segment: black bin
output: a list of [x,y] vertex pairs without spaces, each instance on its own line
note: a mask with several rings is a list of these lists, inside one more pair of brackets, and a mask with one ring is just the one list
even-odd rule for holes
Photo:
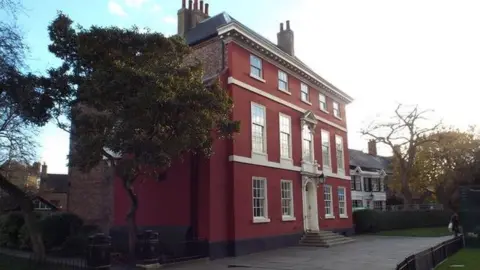
[[88,249],[87,256],[87,267],[90,269],[110,269],[111,265],[111,237],[107,236],[103,233],[99,233],[89,237]]
[[136,252],[137,262],[141,264],[155,264],[159,262],[160,253],[159,246],[159,233],[149,230],[147,230],[137,235],[137,239]]

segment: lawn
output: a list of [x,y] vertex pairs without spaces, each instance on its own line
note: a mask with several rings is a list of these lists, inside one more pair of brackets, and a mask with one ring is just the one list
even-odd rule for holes
[[478,257],[480,256],[480,249],[463,249],[448,259],[435,269],[438,270],[461,269],[464,270],[479,270],[479,261]]
[[448,230],[447,226],[443,226],[445,227],[422,228],[416,228],[401,230],[384,231],[377,233],[377,235],[388,236],[395,236],[416,237],[436,237],[452,235],[452,233]]

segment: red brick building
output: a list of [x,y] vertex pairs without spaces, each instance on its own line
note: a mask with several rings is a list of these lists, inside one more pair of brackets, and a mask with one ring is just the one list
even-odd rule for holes
[[[234,101],[233,119],[241,121],[240,133],[232,140],[219,140],[214,143],[214,155],[209,159],[198,160],[187,157],[170,168],[165,179],[159,182],[145,181],[135,189],[140,199],[137,221],[140,228],[150,228],[160,232],[161,237],[173,239],[198,238],[208,239],[210,256],[215,257],[244,254],[272,248],[296,244],[305,231],[328,230],[349,235],[353,231],[345,106],[352,101],[350,97],[319,76],[294,55],[294,36],[289,22],[281,26],[276,45],[225,13],[210,17],[207,4],[184,0],[178,15],[178,34],[184,36],[194,50],[193,57],[203,60],[206,72],[205,79],[219,78]],[[92,222],[101,224],[115,235],[126,228],[125,215],[129,207],[129,202],[120,181],[114,181],[107,167],[102,167],[85,176],[71,169],[69,203],[70,209]]]

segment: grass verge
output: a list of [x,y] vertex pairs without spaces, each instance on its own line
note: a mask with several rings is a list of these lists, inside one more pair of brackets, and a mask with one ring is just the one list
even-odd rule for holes
[[480,268],[479,265],[480,249],[462,249],[454,255],[448,259],[436,268],[436,270],[449,270],[453,269],[472,270],[477,270]]

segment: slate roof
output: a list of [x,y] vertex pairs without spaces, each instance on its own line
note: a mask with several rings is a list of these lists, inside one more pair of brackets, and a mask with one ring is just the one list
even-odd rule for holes
[[362,170],[372,171],[379,170],[383,169],[386,173],[391,173],[390,165],[391,161],[391,157],[376,156],[365,153],[359,150],[349,149],[350,161],[350,166],[355,167],[361,167]]
[[68,175],[64,174],[47,174],[47,177],[42,176],[41,181],[46,184],[47,189],[51,190],[52,192],[59,193],[67,193],[68,191]]

